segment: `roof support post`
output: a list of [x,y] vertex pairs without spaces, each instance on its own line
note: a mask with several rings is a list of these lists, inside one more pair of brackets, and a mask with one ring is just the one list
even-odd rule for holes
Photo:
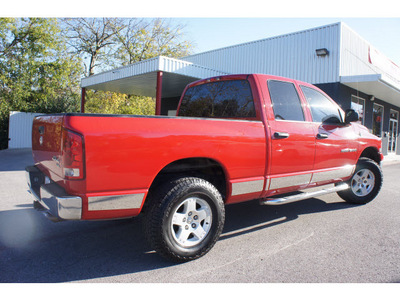
[[82,88],[81,91],[81,113],[84,113],[85,111],[85,102],[86,92],[86,88]]
[[155,115],[161,115],[161,106],[162,88],[162,81],[163,73],[162,71],[158,71],[157,74],[156,93],[156,102]]

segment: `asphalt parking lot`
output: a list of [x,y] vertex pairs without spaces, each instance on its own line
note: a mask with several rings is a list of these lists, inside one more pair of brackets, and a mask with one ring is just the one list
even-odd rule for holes
[[111,221],[85,221],[53,223],[32,208],[32,201],[26,187],[24,167],[33,163],[30,150],[0,150],[0,283],[52,282],[85,282],[108,283],[121,282],[178,283],[182,282],[197,283],[265,283],[344,282],[379,283],[400,282],[400,195],[398,179],[400,168],[400,162],[391,162],[383,164],[384,180],[383,189],[375,201],[363,206],[349,205],[333,194],[279,206],[260,206],[257,201],[228,206],[226,210],[226,221],[223,235],[211,251],[205,256],[195,261],[182,264],[173,264],[160,257],[148,248],[143,235],[141,218]]

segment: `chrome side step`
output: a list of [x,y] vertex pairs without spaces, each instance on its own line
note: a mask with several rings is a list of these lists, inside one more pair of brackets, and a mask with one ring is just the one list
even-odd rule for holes
[[317,191],[311,192],[305,192],[300,194],[289,196],[277,198],[271,198],[261,199],[260,202],[261,205],[277,205],[289,203],[298,201],[327,194],[345,190],[349,188],[349,184],[344,183],[334,187],[322,189]]

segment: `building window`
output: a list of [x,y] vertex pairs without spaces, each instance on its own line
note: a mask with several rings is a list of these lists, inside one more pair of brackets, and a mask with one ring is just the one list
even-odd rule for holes
[[295,87],[293,83],[280,81],[270,80],[268,83],[268,88],[269,90],[275,118],[275,120],[298,121],[304,121],[304,116],[303,111],[300,100]]
[[384,107],[381,105],[374,103],[373,106],[373,116],[372,129],[372,133],[377,136],[380,137],[382,136],[383,120],[383,115]]
[[398,118],[399,112],[392,109],[390,111],[390,119],[398,121]]
[[362,98],[352,95],[351,98],[351,108],[357,112],[359,116],[359,122],[362,124],[364,124],[364,120],[365,104],[365,100]]

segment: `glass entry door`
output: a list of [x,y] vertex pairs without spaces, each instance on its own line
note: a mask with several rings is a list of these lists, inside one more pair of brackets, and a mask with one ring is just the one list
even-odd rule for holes
[[383,123],[384,118],[383,117],[384,107],[381,105],[374,103],[373,106],[373,120],[372,133],[377,136],[380,137],[382,137],[382,133]]
[[391,153],[395,153],[396,151],[397,140],[398,132],[398,112],[393,110],[390,110],[390,116],[389,131],[389,135],[388,152]]

